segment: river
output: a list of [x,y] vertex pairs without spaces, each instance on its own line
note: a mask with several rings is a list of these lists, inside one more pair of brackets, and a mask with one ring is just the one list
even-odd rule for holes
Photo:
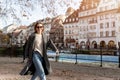
[[[102,62],[100,61],[105,62],[109,62],[118,63],[119,61],[119,57],[117,56],[104,55],[100,56],[102,55],[95,55],[83,54],[79,54],[75,55],[77,54],[64,53],[60,53],[58,61],[67,62],[65,61],[69,62],[73,62],[73,63],[77,61],[78,63],[87,62],[85,63],[96,62]],[[50,51],[47,53],[55,55],[55,53],[54,52],[50,52]]]

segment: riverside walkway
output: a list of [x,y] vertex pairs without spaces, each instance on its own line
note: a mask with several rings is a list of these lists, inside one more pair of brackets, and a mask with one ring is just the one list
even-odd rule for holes
[[[53,72],[49,75],[47,76],[47,80],[120,80],[120,69],[118,68],[108,68],[96,66],[86,65],[79,64],[67,63],[58,62],[50,61],[51,62],[52,70]],[[19,73],[25,64],[26,63],[20,63],[22,62],[22,58],[18,57],[11,57],[13,58],[7,57],[0,57],[0,80],[30,80],[31,76],[30,75],[24,76],[19,75]]]

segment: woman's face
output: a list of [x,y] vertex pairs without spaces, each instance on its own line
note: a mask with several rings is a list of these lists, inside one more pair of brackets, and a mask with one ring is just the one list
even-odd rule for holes
[[36,32],[39,33],[43,32],[44,28],[43,24],[38,24],[36,27]]

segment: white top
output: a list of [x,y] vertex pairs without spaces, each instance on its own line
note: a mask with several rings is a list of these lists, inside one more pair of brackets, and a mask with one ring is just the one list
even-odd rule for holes
[[35,34],[34,49],[34,51],[38,51],[43,57],[43,46],[42,39],[42,35],[40,34]]

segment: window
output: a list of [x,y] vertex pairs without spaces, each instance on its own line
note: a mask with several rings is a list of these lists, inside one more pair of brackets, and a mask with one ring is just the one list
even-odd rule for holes
[[109,15],[107,13],[105,16],[106,19],[109,19]]
[[75,21],[74,17],[73,20],[74,21]]
[[85,10],[85,6],[83,6],[82,9]]
[[112,31],[112,36],[115,36],[115,31]]
[[110,36],[109,35],[109,31],[106,31],[106,37]]
[[120,25],[119,27],[119,33],[120,31]]
[[93,2],[91,5],[92,9],[94,6]]
[[66,22],[68,22],[68,19],[66,19]]
[[100,23],[100,29],[103,29],[103,23]]
[[75,19],[78,20],[78,18]]
[[115,18],[115,14],[111,14],[111,18],[114,19]]
[[109,10],[109,6],[105,6],[105,10]]
[[89,11],[87,11],[87,15],[89,15]]
[[88,5],[86,5],[86,9],[88,9]]
[[112,22],[112,27],[115,27],[115,22]]
[[67,30],[66,29],[65,34],[67,34]]
[[96,8],[98,4],[99,3],[95,3]]
[[109,22],[106,23],[106,28],[109,28]]
[[100,12],[103,11],[104,11],[104,7],[100,7]]
[[103,32],[100,32],[100,37],[103,37]]
[[71,30],[69,30],[69,34],[71,34]]
[[100,20],[103,20],[104,17],[102,16],[104,15],[100,16]]
[[111,6],[111,9],[114,9],[115,7],[115,5],[113,3]]

